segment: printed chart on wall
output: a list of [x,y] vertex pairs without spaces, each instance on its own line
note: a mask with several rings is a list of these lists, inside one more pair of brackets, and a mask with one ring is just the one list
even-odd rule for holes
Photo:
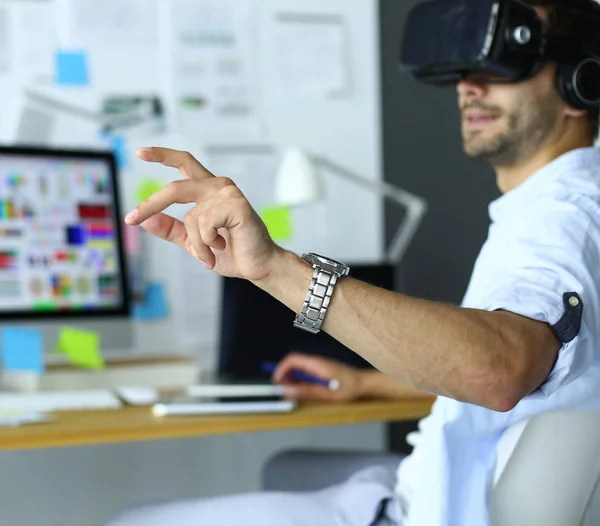
[[203,159],[208,169],[216,175],[231,178],[242,191],[252,206],[257,210],[265,206],[273,205],[275,197],[275,177],[279,160],[277,151],[271,144],[208,144],[205,149],[206,157]]
[[8,13],[5,7],[0,6],[0,79],[9,72],[10,64],[9,40],[8,33]]
[[157,45],[158,37],[158,28],[157,24],[158,8],[155,0],[103,0],[99,2],[95,0],[58,0],[59,15],[58,19],[61,24],[61,42],[63,46],[73,49],[84,49],[90,47],[107,48],[140,47]]
[[[10,55],[8,31],[8,10],[0,4],[0,91],[5,91],[9,76],[10,70]],[[8,109],[4,104],[0,109],[0,141],[5,140],[5,136],[7,135],[9,122]]]
[[[201,264],[184,251],[179,251],[179,266],[178,271],[181,302],[174,306],[175,313],[174,318],[178,325],[179,343],[186,348],[214,350],[218,342],[220,323],[220,287],[221,281],[218,275],[205,269]],[[273,204],[275,174],[278,161],[276,148],[269,144],[240,144],[218,145],[206,146],[203,162],[214,174],[228,176],[235,181],[251,204],[258,210]],[[202,365],[210,368],[214,364],[206,363]]]
[[15,76],[22,83],[51,84],[54,80],[55,54],[58,44],[58,33],[55,22],[56,16],[56,7],[53,2],[24,2],[12,6],[12,52]]
[[213,357],[219,338],[221,309],[220,304],[220,290],[221,279],[219,275],[207,269],[184,250],[177,251],[178,259],[173,268],[178,272],[180,288],[177,295],[182,300],[173,305],[173,318],[175,323],[177,338],[177,343],[182,350],[189,351],[205,351],[203,367],[211,368],[213,364],[205,362],[209,357]]
[[211,138],[242,138],[255,137],[260,131],[260,125],[252,25],[252,13],[247,3],[242,3],[238,0],[203,0],[174,0],[170,5],[168,52],[166,58],[169,62],[170,99],[174,102],[175,124],[183,133],[192,134],[200,140]]
[[274,89],[279,96],[288,98],[294,96],[333,97],[347,96],[350,92],[350,53],[347,30],[343,16],[338,15],[281,12],[274,18],[272,30],[273,44],[270,48],[270,61],[275,69],[273,77]]

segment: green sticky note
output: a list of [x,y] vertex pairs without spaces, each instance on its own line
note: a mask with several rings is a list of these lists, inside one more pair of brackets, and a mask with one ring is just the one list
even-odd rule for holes
[[68,327],[62,327],[59,333],[57,350],[67,356],[72,364],[85,369],[100,370],[105,368],[105,363],[100,352],[100,338],[99,334],[95,332],[76,329]]
[[164,185],[158,181],[151,179],[144,179],[139,185],[137,189],[137,198],[139,202],[145,201],[147,199],[153,194],[163,188]]
[[272,239],[275,241],[283,241],[291,239],[293,236],[292,221],[291,212],[289,207],[268,207],[261,210],[260,215],[266,226]]

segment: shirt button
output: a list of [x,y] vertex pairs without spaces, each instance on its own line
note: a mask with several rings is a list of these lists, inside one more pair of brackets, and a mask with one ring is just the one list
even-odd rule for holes
[[576,307],[579,305],[579,301],[577,297],[573,296],[572,295],[569,299],[569,303],[572,307]]

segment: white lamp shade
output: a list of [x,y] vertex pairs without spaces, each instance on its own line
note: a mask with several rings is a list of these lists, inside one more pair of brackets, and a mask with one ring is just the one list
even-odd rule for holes
[[284,154],[276,177],[275,186],[275,197],[277,204],[284,206],[297,206],[315,203],[323,199],[323,184],[318,172],[311,158],[299,148],[289,148]]

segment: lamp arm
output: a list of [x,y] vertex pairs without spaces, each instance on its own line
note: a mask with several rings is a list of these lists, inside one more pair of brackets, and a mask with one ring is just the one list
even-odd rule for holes
[[334,163],[323,157],[315,157],[314,162],[335,172],[343,178],[352,182],[370,191],[388,198],[392,200],[406,208],[406,213],[390,244],[387,254],[388,261],[397,264],[401,262],[420,225],[428,207],[427,202],[422,198],[408,192],[398,187],[382,181],[369,180],[350,171],[345,168]]
[[388,261],[397,264],[401,262],[421,223],[428,207],[424,200],[417,198],[420,201],[416,201],[408,207],[404,218],[391,241],[387,254]]
[[130,115],[126,114],[118,116],[106,116],[100,113],[88,110],[74,104],[62,101],[41,93],[26,88],[24,91],[26,98],[33,102],[40,104],[48,109],[61,113],[68,114],[81,119],[98,123],[101,125],[124,126],[128,126],[143,123],[143,119],[133,113]]

